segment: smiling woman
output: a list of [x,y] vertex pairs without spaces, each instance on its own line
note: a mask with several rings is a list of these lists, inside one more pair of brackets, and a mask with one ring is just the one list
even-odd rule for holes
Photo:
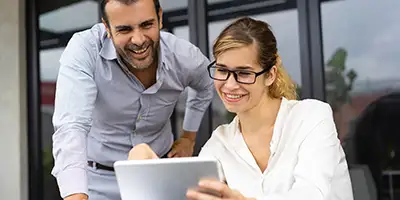
[[[213,50],[215,61],[208,66],[209,75],[214,81],[214,85],[227,110],[237,115],[230,124],[221,125],[213,133],[211,137],[203,147],[199,156],[217,159],[221,165],[227,183],[214,180],[203,180],[199,182],[198,188],[188,190],[186,196],[192,200],[209,200],[232,199],[238,200],[251,199],[279,199],[292,200],[297,199],[320,200],[324,199],[349,200],[353,198],[351,184],[346,159],[338,139],[330,105],[317,100],[295,100],[296,95],[294,85],[282,67],[280,59],[277,53],[277,42],[268,24],[264,22],[246,17],[237,20],[225,28],[217,38]],[[131,150],[130,159],[153,159],[151,149],[143,145]]]
[[[275,37],[271,31],[256,30],[259,27],[264,27],[269,30],[269,25],[261,21],[250,22],[244,19],[232,24],[222,31],[213,47],[213,54],[216,59],[215,66],[209,66],[210,77],[217,81],[214,82],[216,90],[229,112],[237,113],[240,108],[237,104],[243,101],[249,101],[246,105],[252,107],[264,97],[279,98],[284,97],[291,100],[296,99],[296,90],[294,84],[281,64],[281,60],[277,52],[277,43]],[[257,81],[257,79],[262,79],[266,77],[265,81]],[[241,87],[235,82],[240,83]],[[232,102],[236,105],[231,106]]]

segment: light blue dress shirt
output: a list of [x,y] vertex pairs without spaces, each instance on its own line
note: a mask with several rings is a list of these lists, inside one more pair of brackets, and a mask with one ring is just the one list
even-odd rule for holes
[[168,152],[173,142],[173,135],[171,130],[170,117],[180,94],[187,86],[189,89],[183,125],[184,130],[197,132],[204,113],[213,98],[213,86],[212,81],[208,76],[206,67],[210,62],[196,46],[167,32],[161,32],[160,39],[160,49],[156,83],[147,89],[141,83],[135,76],[129,73],[119,64],[116,51],[111,40],[106,37],[105,25],[97,24],[90,29],[74,34],[67,46],[60,59],[60,68],[56,88],[55,109],[53,119],[55,131],[53,138],[53,152],[55,163],[52,174],[56,177],[62,198],[74,193],[88,193],[87,161],[91,160],[106,166],[113,166],[114,161],[127,159],[129,150],[134,146],[140,143],[148,143],[156,153],[160,156]]

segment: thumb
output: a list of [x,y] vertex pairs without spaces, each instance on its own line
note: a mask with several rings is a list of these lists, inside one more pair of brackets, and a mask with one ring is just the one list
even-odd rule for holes
[[150,151],[150,156],[149,154],[150,159],[159,159],[159,158],[155,152],[154,151]]

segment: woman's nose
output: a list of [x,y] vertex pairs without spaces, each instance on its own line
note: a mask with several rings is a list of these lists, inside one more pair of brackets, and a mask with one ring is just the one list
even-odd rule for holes
[[231,89],[235,89],[239,87],[239,85],[235,78],[234,72],[233,74],[232,72],[226,81],[224,86],[227,88]]

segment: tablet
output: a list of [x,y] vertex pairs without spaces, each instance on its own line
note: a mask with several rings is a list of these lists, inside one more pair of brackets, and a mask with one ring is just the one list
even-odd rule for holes
[[208,158],[190,157],[184,158],[172,158],[145,160],[130,160],[118,161],[114,163],[114,167],[119,188],[122,200],[186,200],[186,193],[188,188],[197,187],[200,179],[205,178],[214,178],[219,180],[223,180],[223,176],[220,172],[218,162],[217,160]]

